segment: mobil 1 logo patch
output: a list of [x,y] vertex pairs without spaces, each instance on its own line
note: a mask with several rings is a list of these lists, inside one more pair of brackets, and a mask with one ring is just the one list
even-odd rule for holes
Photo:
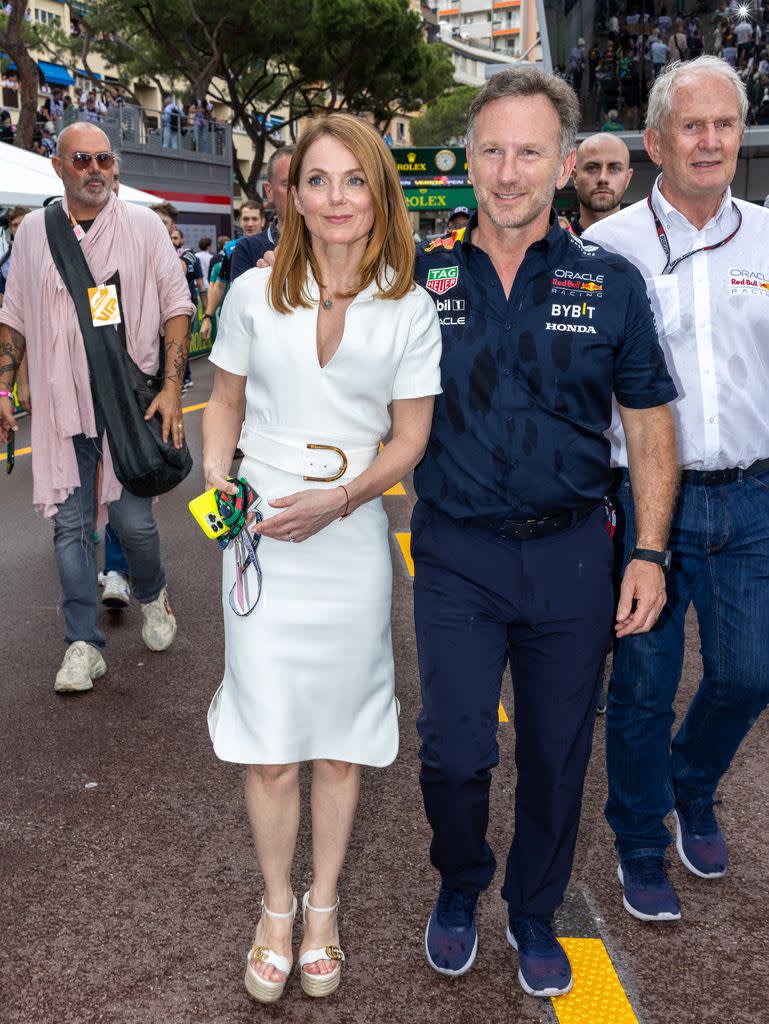
[[459,266],[449,266],[429,270],[425,288],[437,295],[442,295],[446,293],[457,285],[459,280]]
[[436,310],[439,315],[439,321],[442,326],[463,326],[466,322],[466,299],[461,299],[447,298],[445,299],[437,299],[435,303]]

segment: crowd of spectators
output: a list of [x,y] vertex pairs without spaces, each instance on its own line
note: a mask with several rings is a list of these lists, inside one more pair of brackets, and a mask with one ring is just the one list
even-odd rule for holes
[[[163,110],[152,113],[135,105],[114,86],[95,88],[92,83],[70,87],[51,86],[44,82],[39,86],[40,104],[36,112],[32,150],[48,158],[55,155],[57,134],[67,125],[77,120],[86,120],[97,124],[114,115],[118,107],[131,108],[133,116],[126,115],[126,131],[133,129],[137,138],[148,139],[152,130],[157,133],[159,143],[164,147],[208,153],[220,151],[222,142],[217,132],[219,125],[213,114],[213,105],[208,100],[199,98],[185,102],[170,96],[165,97]],[[0,141],[13,142],[14,130],[9,109],[18,109],[18,81],[13,71],[6,71],[1,78],[2,94],[0,105]]]
[[737,69],[745,81],[750,101],[749,124],[769,124],[769,0],[724,1],[715,9],[703,0],[689,5],[683,0],[673,0],[669,3],[637,0],[602,0],[597,5],[592,47],[586,46],[584,39],[578,39],[560,73],[570,81],[582,99],[585,129],[634,130],[642,128],[649,88],[655,79],[670,62],[692,60],[704,53],[719,56]]

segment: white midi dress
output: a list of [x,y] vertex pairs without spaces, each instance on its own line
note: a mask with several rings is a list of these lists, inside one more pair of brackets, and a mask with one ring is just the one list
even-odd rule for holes
[[[225,629],[225,672],[208,712],[209,728],[216,755],[223,760],[245,764],[280,764],[323,758],[381,767],[393,762],[399,745],[390,621],[392,577],[387,518],[379,497],[299,544],[262,537],[257,550],[263,572],[262,596],[249,617],[238,617],[227,600],[235,577],[233,545],[223,553],[223,602]],[[440,329],[432,298],[418,286],[401,300],[381,300],[376,284],[357,295],[348,308],[342,340],[332,359],[322,368],[317,357],[316,335],[318,287],[310,276],[307,286],[315,304],[285,316],[270,309],[266,296],[268,269],[254,269],[236,279],[227,297],[211,359],[217,367],[247,378],[245,420],[240,445],[245,454],[240,471],[261,497],[260,511],[266,519],[279,512],[267,502],[311,487],[334,488],[355,478],[372,462],[390,426],[390,401],[440,394]],[[313,443],[343,449],[349,463],[346,473],[334,482],[306,482],[304,476],[328,477],[337,474],[342,458],[330,449],[308,449]]]

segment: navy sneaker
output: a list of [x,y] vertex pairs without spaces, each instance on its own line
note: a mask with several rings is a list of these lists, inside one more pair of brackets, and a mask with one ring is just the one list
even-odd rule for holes
[[477,897],[467,897],[462,891],[450,889],[442,885],[425,933],[425,948],[428,961],[433,969],[442,974],[450,976],[460,976],[471,968],[476,958],[478,943],[475,916]]
[[674,889],[667,876],[664,858],[660,856],[644,856],[622,861],[618,866],[618,876],[624,890],[623,903],[626,910],[635,917],[644,921],[670,921],[679,920],[681,916],[680,906]]
[[725,839],[714,814],[714,801],[678,805],[675,810],[677,828],[676,833],[676,846],[680,859],[689,871],[701,878],[718,878],[724,874],[728,865],[728,853]]
[[508,941],[519,953],[519,964],[518,979],[525,992],[531,996],[552,998],[566,993],[573,987],[572,971],[567,955],[555,936],[551,923],[529,915],[508,925],[506,934]]

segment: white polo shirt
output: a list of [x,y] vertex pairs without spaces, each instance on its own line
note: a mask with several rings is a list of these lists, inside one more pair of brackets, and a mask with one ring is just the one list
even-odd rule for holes
[[[733,198],[728,188],[717,214],[699,231],[660,194],[658,178],[652,190],[652,203],[669,241],[671,262],[685,254],[722,241],[734,231],[742,213],[742,222],[734,238],[719,248],[689,256],[669,274],[662,275],[667,260],[646,199],[589,227],[582,236],[626,257],[637,266],[645,279],[667,365],[679,393],[672,406],[679,437],[681,462],[684,467],[703,471],[747,466],[769,456],[769,210]],[[610,435],[614,464],[627,467],[627,455],[619,416],[616,411]]]

